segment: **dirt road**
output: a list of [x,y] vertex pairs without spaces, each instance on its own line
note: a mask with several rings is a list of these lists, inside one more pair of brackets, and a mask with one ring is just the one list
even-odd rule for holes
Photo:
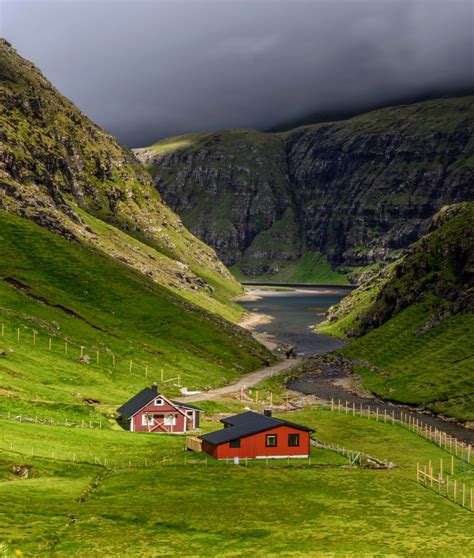
[[215,399],[232,393],[239,392],[241,388],[250,387],[271,376],[282,373],[288,370],[292,370],[300,364],[304,360],[300,358],[296,358],[282,361],[275,365],[266,367],[262,369],[252,372],[243,376],[236,382],[223,387],[214,389],[209,391],[183,397],[179,397],[181,402],[195,402],[204,400]]

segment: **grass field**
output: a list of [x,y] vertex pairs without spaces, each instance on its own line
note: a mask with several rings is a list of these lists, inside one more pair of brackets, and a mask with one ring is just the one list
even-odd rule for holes
[[[0,475],[1,508],[0,539],[4,541],[3,554],[10,557],[17,548],[27,556],[95,555],[104,556],[188,555],[202,556],[314,556],[321,555],[466,556],[466,551],[474,542],[473,515],[414,482],[416,462],[436,461],[448,455],[433,444],[398,426],[385,424],[314,408],[287,415],[291,420],[315,427],[317,438],[393,461],[398,468],[382,471],[340,468],[348,461],[328,450],[314,450],[311,467],[278,461],[235,466],[187,452],[186,464],[182,436],[144,434],[139,435],[112,429],[96,430],[1,422],[2,431],[8,431],[8,438],[2,440]],[[473,471],[456,459],[456,476],[473,487]],[[20,479],[12,474],[10,465],[22,463],[31,466],[30,479]],[[204,430],[217,428],[216,422],[204,421]],[[102,466],[85,456],[98,453]],[[14,440],[13,452],[8,449],[10,440]],[[218,409],[223,411],[226,402],[220,402]]]

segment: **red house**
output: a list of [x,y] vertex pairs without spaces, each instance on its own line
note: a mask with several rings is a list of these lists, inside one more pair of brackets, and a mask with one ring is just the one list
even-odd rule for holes
[[308,457],[310,453],[310,434],[314,430],[282,419],[273,418],[270,411],[265,411],[264,415],[250,411],[233,416],[221,420],[225,425],[224,429],[200,436],[202,443],[202,451],[218,459],[224,459],[237,457],[242,458],[265,458]]
[[150,432],[161,433],[165,432],[178,433],[184,433],[199,428],[199,420],[201,409],[192,405],[170,400],[162,394],[158,393],[157,386],[154,385],[150,388],[146,388],[133,397],[117,410],[121,417],[122,424],[132,432]]

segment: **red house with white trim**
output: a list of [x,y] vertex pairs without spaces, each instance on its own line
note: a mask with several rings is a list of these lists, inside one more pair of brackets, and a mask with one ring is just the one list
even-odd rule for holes
[[287,458],[310,457],[310,433],[315,430],[281,419],[273,418],[270,411],[265,411],[264,415],[250,411],[220,420],[224,423],[224,429],[200,436],[202,443],[202,451],[218,459],[225,459],[237,457],[242,458]]
[[199,421],[201,409],[192,405],[171,400],[159,392],[155,384],[151,388],[145,388],[119,408],[117,411],[120,415],[122,424],[128,429],[133,432],[176,433],[183,433],[195,430],[199,428]]

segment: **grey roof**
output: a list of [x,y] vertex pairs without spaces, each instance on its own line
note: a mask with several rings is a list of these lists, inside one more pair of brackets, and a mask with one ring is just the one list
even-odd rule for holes
[[[132,416],[155,398],[160,395],[155,386],[149,388],[145,388],[119,408],[117,412],[125,418],[130,418]],[[194,409],[192,410],[203,411],[199,408],[189,404],[170,400],[172,404],[185,408]]]
[[221,420],[225,423],[232,425],[224,429],[200,436],[201,439],[214,445],[218,445],[274,428],[282,426],[290,426],[303,431],[314,432],[310,428],[287,421],[249,411]]
[[183,403],[178,401],[172,400],[170,400],[173,404],[181,407],[195,410],[202,412],[202,409],[198,407],[187,403]]

